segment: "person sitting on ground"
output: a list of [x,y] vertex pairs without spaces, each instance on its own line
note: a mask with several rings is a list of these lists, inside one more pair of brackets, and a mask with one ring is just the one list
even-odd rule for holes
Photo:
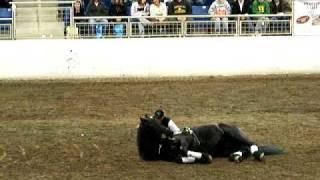
[[157,122],[162,125],[168,128],[174,135],[177,134],[181,133],[180,128],[176,125],[172,119],[166,116],[165,115],[163,110],[161,109],[157,109],[159,110],[156,110],[153,117],[156,121]]

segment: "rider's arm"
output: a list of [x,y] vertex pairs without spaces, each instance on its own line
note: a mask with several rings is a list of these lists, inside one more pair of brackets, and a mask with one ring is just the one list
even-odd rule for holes
[[170,120],[168,123],[168,127],[174,134],[178,134],[182,132],[180,130],[175,123],[172,121],[174,120]]

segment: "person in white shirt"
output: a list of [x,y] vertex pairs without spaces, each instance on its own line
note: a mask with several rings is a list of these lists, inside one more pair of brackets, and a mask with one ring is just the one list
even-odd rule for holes
[[221,26],[221,21],[224,21],[222,22],[223,26],[223,30],[224,32],[228,32],[228,18],[223,16],[231,15],[231,7],[229,3],[225,0],[215,0],[211,5],[209,8],[208,13],[209,15],[220,16],[218,17],[214,17],[213,20],[216,21],[215,26],[215,30],[216,32],[220,32]]
[[145,0],[139,0],[137,1],[132,3],[131,10],[131,16],[138,17],[139,17],[138,21],[142,22],[138,24],[139,33],[140,35],[144,34],[144,25],[148,24],[149,22],[150,21],[145,18],[140,18],[143,16],[149,16],[150,14],[150,8],[149,3]]
[[174,135],[177,134],[181,133],[180,128],[176,125],[172,119],[166,116],[165,115],[163,110],[159,109],[155,111],[153,118],[160,124],[168,128]]
[[[149,19],[154,22],[152,25],[152,33],[155,34],[161,34],[166,32],[166,24],[162,23],[163,22],[166,20],[167,14],[167,7],[164,3],[159,0],[153,0],[153,4],[151,4],[150,9],[150,16],[154,18]],[[161,22],[159,23],[155,23],[157,22]]]
[[150,16],[158,16],[156,19],[161,22],[165,20],[165,18],[159,18],[159,16],[164,16],[164,17],[167,16],[167,9],[166,5],[162,2],[159,1],[161,0],[153,0],[153,4],[151,4],[150,9]]

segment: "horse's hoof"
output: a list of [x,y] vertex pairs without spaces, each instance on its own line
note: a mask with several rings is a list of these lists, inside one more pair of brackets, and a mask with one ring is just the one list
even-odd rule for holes
[[253,154],[254,160],[260,161],[263,161],[264,159],[264,152],[257,151]]
[[239,155],[235,154],[232,154],[229,158],[230,161],[237,163],[239,163],[243,161],[243,157]]
[[237,155],[237,156],[234,157],[234,162],[239,163],[243,161],[243,160],[242,156]]

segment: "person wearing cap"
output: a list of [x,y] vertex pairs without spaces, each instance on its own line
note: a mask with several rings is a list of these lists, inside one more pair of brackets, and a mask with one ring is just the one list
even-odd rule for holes
[[[208,153],[204,153],[193,151],[192,151],[188,149],[183,152],[178,153],[178,155],[174,153],[172,153],[172,149],[173,147],[178,148],[180,148],[179,142],[178,144],[171,144],[167,142],[169,141],[163,141],[159,146],[159,154],[163,159],[172,158],[178,163],[186,164],[198,162],[201,163],[209,163],[212,161],[212,157]],[[165,115],[163,110],[159,109],[157,110],[156,110],[153,117],[155,121],[168,128],[173,134],[174,135],[178,134],[183,133],[191,134],[192,130],[189,128],[184,128],[182,133],[173,120],[166,116]],[[178,156],[174,157],[172,157],[176,155]]]
[[159,109],[155,111],[153,118],[160,124],[166,127],[171,131],[172,131],[174,135],[177,134],[181,133],[180,129],[179,128],[174,122],[172,119],[166,116],[165,115],[163,110]]

